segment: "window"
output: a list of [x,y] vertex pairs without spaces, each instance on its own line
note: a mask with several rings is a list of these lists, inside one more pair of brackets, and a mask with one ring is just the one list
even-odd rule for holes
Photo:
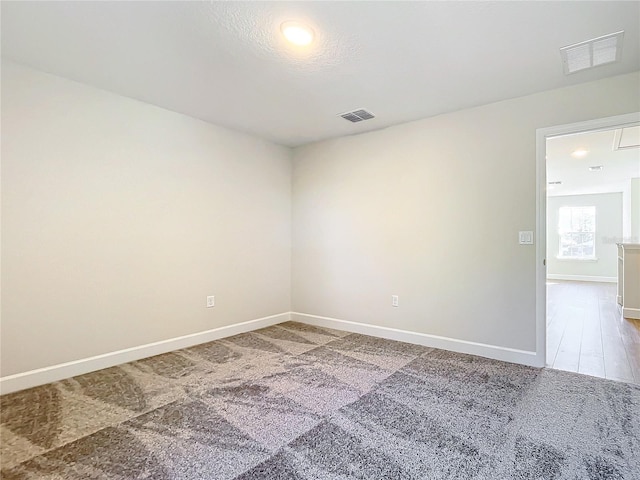
[[595,206],[585,206],[581,207],[561,207],[559,210],[559,223],[558,227],[559,235],[559,258],[576,259],[595,259],[595,220],[596,210]]

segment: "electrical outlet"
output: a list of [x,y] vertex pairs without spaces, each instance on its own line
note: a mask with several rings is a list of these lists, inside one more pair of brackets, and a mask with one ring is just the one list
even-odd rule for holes
[[392,306],[394,307],[398,307],[399,305],[399,299],[398,295],[392,295]]
[[215,296],[207,296],[207,300],[206,304],[207,308],[214,307],[215,305]]

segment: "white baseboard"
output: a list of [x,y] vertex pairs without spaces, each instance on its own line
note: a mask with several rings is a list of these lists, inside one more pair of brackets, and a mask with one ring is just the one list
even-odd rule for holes
[[291,320],[321,327],[331,328],[378,337],[462,353],[476,355],[503,361],[537,367],[544,367],[544,359],[538,357],[535,351],[527,351],[491,345],[414,332],[325,317],[296,312],[291,312]]
[[12,375],[0,377],[0,395],[37,386],[133,361],[181,349],[277,324],[290,320],[290,312],[279,314],[196,333],[104,354]]
[[622,314],[624,318],[639,319],[640,319],[640,310],[639,308],[635,308],[623,307],[622,310]]
[[452,351],[537,367],[543,367],[544,361],[536,357],[536,352],[515,349],[396,329],[296,312],[287,312],[275,315],[157,342],[51,366],[0,378],[0,394],[5,394],[61,380],[75,376],[188,347],[255,330],[291,320],[317,326],[330,328]]
[[571,281],[594,282],[617,283],[617,277],[592,276],[578,275],[552,274],[547,274],[547,280],[564,280]]

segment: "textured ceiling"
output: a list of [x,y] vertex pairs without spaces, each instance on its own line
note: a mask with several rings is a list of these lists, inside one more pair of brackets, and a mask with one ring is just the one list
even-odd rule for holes
[[[437,114],[629,72],[640,70],[640,2],[196,2],[2,2],[2,55],[23,64],[218,124],[293,146],[317,140],[366,131]],[[625,41],[622,62],[564,77],[559,47],[625,29]],[[309,23],[316,31],[317,40],[309,50],[288,48],[278,31],[281,22],[294,19]],[[335,115],[361,106],[378,115],[375,119],[353,124]]]
[[[562,181],[561,185],[548,187],[548,194],[552,196],[597,193],[619,192],[630,188],[630,179],[640,177],[640,148],[634,148],[613,150],[616,129],[603,131],[591,132],[552,138],[547,140],[547,181]],[[589,152],[583,157],[579,158],[572,157],[571,153],[579,149],[584,149]],[[638,127],[625,129],[630,138],[638,137]],[[589,167],[603,165],[603,171],[589,171]]]

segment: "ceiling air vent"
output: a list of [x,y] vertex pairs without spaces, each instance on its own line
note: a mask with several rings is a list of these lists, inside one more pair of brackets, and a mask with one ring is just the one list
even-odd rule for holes
[[363,109],[356,110],[339,114],[339,116],[353,123],[375,118],[375,115],[368,111]]
[[620,31],[615,33],[560,48],[563,62],[564,73],[568,75],[586,69],[619,61],[621,57],[622,43],[624,31]]

